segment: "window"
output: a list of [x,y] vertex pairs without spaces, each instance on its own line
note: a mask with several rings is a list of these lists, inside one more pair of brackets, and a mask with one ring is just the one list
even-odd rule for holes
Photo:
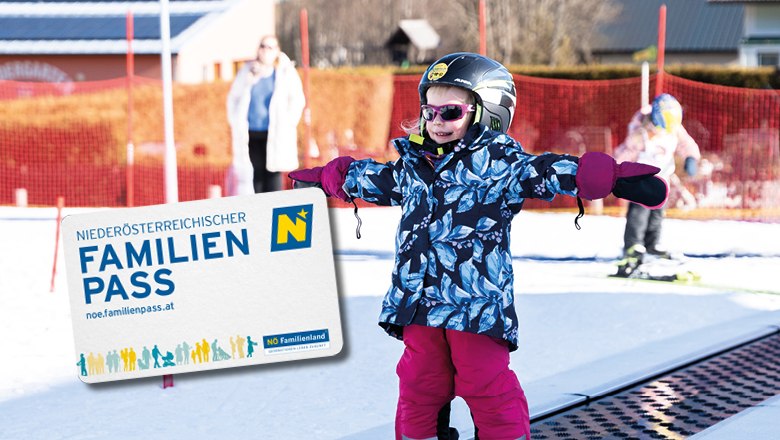
[[780,53],[758,53],[758,66],[776,66],[780,65]]

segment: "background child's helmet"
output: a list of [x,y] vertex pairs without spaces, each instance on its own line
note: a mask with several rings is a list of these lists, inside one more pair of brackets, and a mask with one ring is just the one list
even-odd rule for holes
[[652,103],[652,109],[650,114],[650,118],[653,124],[658,130],[662,130],[672,134],[681,125],[683,113],[680,103],[671,95],[665,93],[656,97]]
[[[506,133],[509,128],[514,114],[516,101],[516,92],[512,76],[502,64],[489,58],[477,54],[464,52],[446,55],[435,62],[428,67],[422,77],[418,88],[421,104],[427,104],[426,92],[428,88],[434,85],[446,85],[462,88],[472,92],[476,99],[474,123],[481,123],[494,130]],[[426,122],[421,118],[421,130]]]

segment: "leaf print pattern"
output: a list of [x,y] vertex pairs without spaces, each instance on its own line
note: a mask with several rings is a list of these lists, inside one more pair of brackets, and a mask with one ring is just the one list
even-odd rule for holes
[[575,177],[579,158],[548,153],[537,156],[525,153],[520,145],[508,136],[480,126],[464,149],[447,154],[434,168],[406,138],[392,141],[400,156],[398,160],[384,164],[369,160],[359,160],[351,164],[343,187],[347,194],[380,205],[401,205],[402,215],[396,238],[396,255],[391,284],[382,303],[379,323],[392,335],[401,339],[404,327],[411,323],[483,334],[507,340],[511,351],[517,349],[517,318],[514,305],[512,258],[509,249],[510,222],[526,198],[552,199],[556,194],[576,195]]

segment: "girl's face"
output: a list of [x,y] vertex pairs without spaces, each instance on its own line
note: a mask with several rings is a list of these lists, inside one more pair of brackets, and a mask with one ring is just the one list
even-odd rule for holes
[[[437,113],[434,119],[425,123],[427,133],[430,139],[440,144],[462,139],[464,137],[473,117],[472,112],[466,113],[461,119],[446,121],[442,119],[441,115]],[[461,105],[466,105],[473,104],[473,100],[470,93],[464,89],[453,87],[438,87],[430,87],[426,92],[427,104],[433,106],[441,106],[450,104]]]

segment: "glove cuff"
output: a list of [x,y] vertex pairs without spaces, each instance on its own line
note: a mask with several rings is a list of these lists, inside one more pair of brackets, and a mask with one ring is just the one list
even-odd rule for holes
[[577,173],[575,179],[578,190],[578,195],[583,198],[589,200],[601,199],[610,194],[615,184],[617,165],[614,159],[610,156],[604,153],[596,152],[588,152],[579,158]]
[[351,199],[342,188],[345,182],[347,172],[351,164],[355,159],[348,156],[343,156],[334,159],[324,166],[321,178],[322,187],[326,194],[330,195],[348,203]]

